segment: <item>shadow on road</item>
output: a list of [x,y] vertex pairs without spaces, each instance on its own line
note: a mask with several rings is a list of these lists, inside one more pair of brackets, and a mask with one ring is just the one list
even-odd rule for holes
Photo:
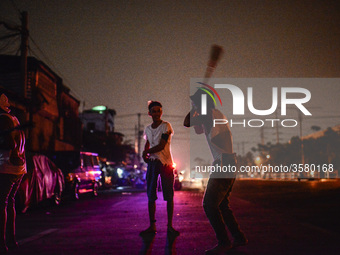
[[[148,255],[152,254],[152,250],[156,234],[149,234],[141,236],[143,241],[142,247],[139,252],[138,255]],[[175,244],[177,236],[175,236],[171,234],[168,233],[166,238],[165,251],[165,255],[175,255],[177,254],[175,246]]]
[[142,240],[143,242],[142,247],[138,254],[139,255],[150,255],[152,250],[152,249],[156,234],[150,233],[151,234],[144,235],[142,236]]
[[176,239],[179,236],[175,236],[171,234],[170,235],[168,231],[166,239],[165,254],[166,255],[175,255],[177,254],[175,245]]

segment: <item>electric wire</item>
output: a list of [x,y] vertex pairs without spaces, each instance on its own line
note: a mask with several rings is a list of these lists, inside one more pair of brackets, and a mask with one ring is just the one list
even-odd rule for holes
[[9,0],[11,3],[13,7],[18,13],[20,15],[21,15],[21,11],[18,7],[16,3],[15,4],[14,0]]

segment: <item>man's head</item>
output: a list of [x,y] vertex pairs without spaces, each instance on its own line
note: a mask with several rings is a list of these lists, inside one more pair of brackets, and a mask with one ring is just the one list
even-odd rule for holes
[[0,108],[6,112],[8,113],[12,110],[9,109],[10,105],[8,101],[8,99],[6,95],[5,94],[1,94],[0,99]]
[[156,121],[161,119],[162,113],[162,104],[160,102],[156,101],[149,101],[148,104],[148,114],[152,117],[153,121]]
[[[193,104],[193,107],[200,111],[201,108],[202,94],[207,94],[206,92],[200,89],[198,89],[190,98]],[[214,102],[210,96],[207,96],[207,109],[211,109],[215,108]],[[209,89],[204,89],[206,90],[213,94]]]

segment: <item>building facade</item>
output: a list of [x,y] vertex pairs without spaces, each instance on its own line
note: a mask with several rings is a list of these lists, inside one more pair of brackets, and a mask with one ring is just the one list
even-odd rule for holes
[[0,55],[0,87],[2,92],[8,96],[12,107],[12,111],[19,119],[22,124],[26,123],[30,123],[31,127],[26,130],[26,150],[41,153],[55,151],[65,151],[80,150],[81,144],[81,124],[78,110],[80,102],[70,94],[70,89],[65,86],[61,78],[42,62],[33,57],[28,57],[27,62],[27,84],[23,85],[20,78],[21,74],[20,69],[20,56]]
[[116,114],[115,110],[111,109],[109,109],[105,106],[96,106],[91,109],[87,110],[85,110],[79,115],[83,125],[83,130],[89,132],[103,132],[107,134],[110,133],[114,132],[114,117]]

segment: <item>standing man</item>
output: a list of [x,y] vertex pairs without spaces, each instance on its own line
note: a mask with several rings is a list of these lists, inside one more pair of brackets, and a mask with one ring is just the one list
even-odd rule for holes
[[167,201],[167,210],[168,222],[167,229],[168,233],[178,236],[179,232],[174,229],[172,225],[174,205],[173,199],[174,195],[174,185],[173,162],[170,148],[171,136],[173,135],[173,131],[171,124],[161,119],[162,113],[162,106],[160,102],[154,101],[150,101],[148,107],[148,113],[152,118],[152,124],[151,124],[145,128],[145,134],[146,144],[142,155],[144,160],[148,165],[146,177],[147,183],[148,208],[150,224],[150,227],[140,233],[142,236],[149,233],[154,234],[156,233],[156,226],[155,211],[156,213],[157,187],[158,177],[160,174],[164,200]]
[[[229,198],[233,185],[235,181],[236,173],[212,172],[210,176],[204,196],[203,203],[204,210],[208,218],[210,223],[214,230],[219,243],[213,248],[206,251],[206,254],[223,254],[230,249],[237,246],[246,245],[248,241],[238,224],[229,205]],[[186,127],[194,126],[196,134],[200,134],[204,133],[214,160],[213,166],[236,166],[236,155],[233,151],[232,135],[228,124],[213,126],[213,119],[227,119],[219,110],[215,109],[213,101],[209,96],[207,102],[207,115],[202,115],[199,113],[201,108],[201,100],[202,90],[198,89],[196,93],[190,97],[192,102],[192,109],[185,118],[184,123]],[[234,240],[232,244],[230,240],[229,241],[226,225],[229,230]]]
[[[15,195],[19,187],[22,177],[26,172],[25,152],[24,148],[25,144],[25,140],[24,131],[17,129],[19,125],[17,118],[9,114],[10,112],[8,99],[4,93],[0,97],[0,133],[1,131],[0,140],[0,254],[7,252],[8,248],[13,248],[18,246],[15,236],[15,220],[16,216],[15,205]],[[6,229],[8,234],[6,237]]]

